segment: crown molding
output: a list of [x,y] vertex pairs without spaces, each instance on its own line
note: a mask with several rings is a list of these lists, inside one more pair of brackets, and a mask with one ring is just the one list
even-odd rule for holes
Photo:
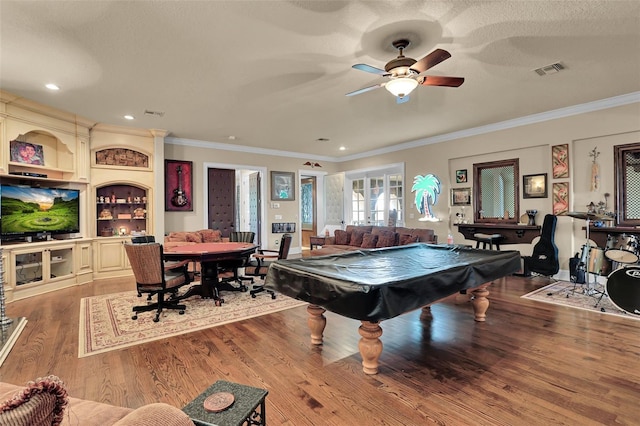
[[358,154],[341,157],[315,156],[301,153],[234,145],[223,143],[168,137],[164,141],[171,144],[249,153],[294,158],[298,158],[337,163],[361,159],[443,142],[529,125],[567,117],[640,102],[640,91],[627,94],[545,112],[468,129],[416,140]]

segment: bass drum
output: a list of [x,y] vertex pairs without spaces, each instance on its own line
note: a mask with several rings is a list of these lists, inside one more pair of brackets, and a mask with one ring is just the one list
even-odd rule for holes
[[640,267],[625,267],[617,270],[609,275],[606,285],[606,291],[609,298],[616,307],[629,313],[640,315]]

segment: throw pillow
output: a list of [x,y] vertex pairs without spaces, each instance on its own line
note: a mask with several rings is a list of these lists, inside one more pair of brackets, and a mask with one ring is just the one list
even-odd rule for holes
[[379,237],[378,235],[373,235],[369,233],[364,233],[362,241],[361,248],[376,248],[376,242],[378,241]]
[[170,232],[168,236],[166,237],[165,241],[172,242],[186,242],[187,240],[187,232]]
[[417,235],[413,236],[408,234],[401,234],[400,237],[399,241],[399,245],[404,245],[414,243],[418,241],[418,237]]
[[202,241],[202,237],[199,233],[195,232],[191,233],[191,232],[186,234],[186,241],[188,242],[201,243]]
[[364,234],[363,232],[359,232],[353,231],[350,236],[349,243],[350,246],[359,247],[362,245],[363,238]]
[[221,230],[218,230],[205,229],[198,231],[202,238],[202,242],[205,243],[211,243],[222,242]]
[[0,424],[12,424],[37,425],[51,425],[55,426],[60,425],[64,417],[64,410],[68,403],[68,395],[63,382],[57,377],[52,375],[43,378],[39,378],[34,381],[27,383],[27,387],[14,395],[12,399],[6,401],[0,405]]
[[378,239],[376,247],[380,248],[385,247],[391,247],[395,245],[396,243],[396,233],[392,231],[380,231],[378,237]]
[[335,244],[338,245],[348,245],[349,243],[349,235],[346,231],[342,230],[337,230],[334,232],[335,240]]

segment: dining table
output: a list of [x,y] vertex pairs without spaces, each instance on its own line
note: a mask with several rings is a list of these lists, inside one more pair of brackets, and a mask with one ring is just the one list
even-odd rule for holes
[[183,296],[178,297],[183,299],[197,295],[201,296],[202,298],[213,299],[216,306],[220,306],[225,300],[220,296],[221,284],[219,281],[218,272],[219,267],[223,264],[232,261],[240,261],[249,257],[257,250],[258,246],[254,244],[245,242],[221,242],[217,243],[194,243],[165,248],[164,253],[165,259],[177,261],[190,260],[200,263],[201,267],[200,273],[201,277],[200,283],[192,285]]

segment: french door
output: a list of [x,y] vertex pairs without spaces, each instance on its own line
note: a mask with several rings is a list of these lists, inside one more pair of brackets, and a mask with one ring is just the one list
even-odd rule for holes
[[350,187],[350,202],[348,206],[352,208],[350,214],[351,218],[350,223],[354,225],[399,226],[404,226],[403,206],[404,202],[404,194],[403,177],[401,173],[381,174],[370,174],[360,177],[353,177],[347,180]]

